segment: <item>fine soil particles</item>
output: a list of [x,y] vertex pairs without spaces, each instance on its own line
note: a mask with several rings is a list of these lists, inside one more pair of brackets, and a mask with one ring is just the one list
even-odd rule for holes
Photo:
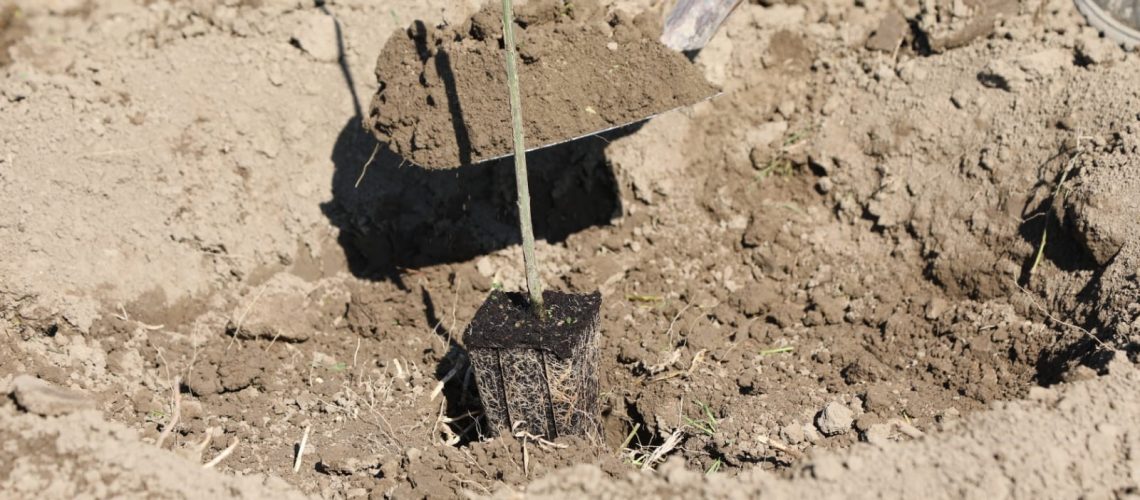
[[[0,497],[277,498],[631,497],[1123,498],[1140,491],[1136,354],[1140,349],[1140,89],[1140,58],[1090,29],[1069,0],[862,2],[827,0],[743,2],[691,64],[724,94],[622,130],[529,154],[541,276],[548,289],[601,294],[597,367],[600,437],[557,437],[550,445],[523,435],[490,437],[461,336],[491,292],[524,288],[512,166],[503,160],[451,169],[425,169],[389,150],[366,129],[376,58],[393,39],[411,52],[410,83],[426,71],[406,28],[448,26],[422,39],[484,47],[488,71],[500,75],[501,51],[492,38],[474,38],[472,25],[498,26],[479,0],[339,0],[335,2],[0,0],[6,61],[0,65],[0,472]],[[546,23],[574,27],[592,18],[621,45],[621,27],[662,19],[668,4],[647,0],[607,0]],[[521,32],[543,23],[522,9]],[[505,124],[505,91],[492,107]],[[561,57],[553,48],[530,66]],[[440,141],[456,137],[445,120]]]
[[[660,44],[661,22],[653,16],[633,17],[622,12],[608,13],[591,0],[569,3],[536,0],[519,9],[516,35],[519,57],[519,81],[527,146],[533,148],[624,125],[707,98],[717,92],[684,56]],[[502,38],[501,12],[493,2],[465,23],[436,29],[418,21],[401,34],[391,37],[378,58],[375,74],[380,82],[366,121],[377,139],[417,165],[438,169],[466,165],[509,154],[513,147]]]

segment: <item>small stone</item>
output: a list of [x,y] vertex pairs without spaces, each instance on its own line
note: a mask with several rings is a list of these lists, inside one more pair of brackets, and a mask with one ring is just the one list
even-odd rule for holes
[[767,122],[745,132],[745,142],[754,148],[766,148],[772,144],[781,140],[788,129],[788,123],[785,121],[774,121]]
[[786,100],[777,105],[777,111],[780,115],[786,119],[790,118],[794,114],[796,110],[796,105],[794,101],[790,100]]
[[606,43],[606,46],[608,50],[616,52],[618,50],[619,46],[617,42],[611,42],[613,41]]
[[927,305],[925,311],[925,318],[932,321],[938,319],[948,309],[949,305],[945,299],[934,297]]
[[883,415],[890,415],[895,406],[898,401],[898,396],[889,390],[886,386],[878,385],[873,385],[865,389],[867,390],[863,395],[863,408],[869,411]]
[[748,285],[736,296],[740,302],[739,305],[740,311],[747,316],[752,317],[767,313],[771,308],[773,304],[777,303],[780,299],[778,293],[769,286],[754,283]]
[[1091,65],[1105,64],[1114,61],[1124,54],[1118,45],[1109,40],[1093,35],[1077,40],[1076,47],[1078,58]]
[[832,190],[833,186],[833,181],[828,177],[821,177],[817,182],[816,188],[819,193],[823,194],[827,194]]
[[814,426],[809,423],[803,425],[803,430],[804,436],[806,441],[810,443],[816,443],[822,439],[819,433]]
[[27,412],[43,416],[59,416],[73,413],[78,411],[95,409],[95,402],[85,394],[73,390],[60,387],[29,375],[19,375],[11,383],[12,397],[20,408]]
[[851,428],[853,421],[853,412],[843,404],[834,401],[827,404],[816,420],[816,423],[819,429],[824,435],[831,436],[840,435],[845,433]]
[[879,23],[876,29],[866,41],[864,45],[866,49],[890,53],[898,50],[909,30],[909,26],[906,19],[898,11],[892,10],[886,13]]
[[319,466],[322,471],[329,474],[338,475],[350,475],[360,471],[363,467],[358,459],[351,457],[345,457],[342,455],[327,457],[322,456],[319,460]]
[[793,445],[801,443],[805,440],[804,425],[797,421],[792,422],[792,423],[781,428],[780,433],[780,437],[789,444]]
[[422,455],[422,451],[417,448],[410,448],[405,452],[406,458],[411,462],[415,462],[419,460]]
[[362,498],[368,496],[368,491],[364,488],[357,487],[359,488],[353,488],[346,491],[346,497],[350,499],[355,498]]

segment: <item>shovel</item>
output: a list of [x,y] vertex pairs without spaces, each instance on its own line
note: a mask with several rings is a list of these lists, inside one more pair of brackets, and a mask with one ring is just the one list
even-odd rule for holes
[[[678,0],[666,19],[660,39],[662,44],[693,59],[709,42],[726,19],[743,0]],[[525,151],[530,152],[605,133],[646,121],[662,114],[695,104],[674,108],[638,118],[627,122],[577,135],[546,142],[529,148]],[[486,162],[508,157],[512,154],[508,152],[501,155],[487,158]],[[721,94],[717,93],[708,96],[699,102],[711,99]]]
[[[379,141],[410,162],[429,169],[446,169],[503,158],[513,154],[507,139],[489,117],[498,104],[482,94],[480,85],[491,82],[485,69],[488,46],[481,51],[478,44],[491,45],[477,34],[468,44],[429,50],[428,31],[421,25],[408,33],[410,39],[390,40],[377,65],[377,75],[384,75],[365,124]],[[538,107],[549,101],[557,110],[555,115],[547,108],[542,128],[530,128],[534,133],[526,151],[532,151],[627,127],[672,110],[690,106],[718,95],[720,91],[703,81],[699,71],[679,56],[655,61],[651,55],[629,64],[604,62],[582,70],[593,74],[585,82],[572,83],[558,73],[558,63],[540,66],[547,85],[555,85],[562,79],[569,83],[568,94],[555,87],[537,92],[554,100],[535,102]],[[707,43],[742,0],[678,0],[665,20],[658,46],[650,49],[667,57],[670,49],[692,59]],[[637,97],[599,113],[586,102],[578,104],[568,96],[594,95],[598,100],[621,90],[626,84]],[[609,50],[616,51],[617,43],[612,41]],[[488,29],[479,25],[472,33]],[[592,105],[609,105],[594,100]],[[434,85],[437,90],[423,90]],[[603,49],[604,59],[610,54]]]

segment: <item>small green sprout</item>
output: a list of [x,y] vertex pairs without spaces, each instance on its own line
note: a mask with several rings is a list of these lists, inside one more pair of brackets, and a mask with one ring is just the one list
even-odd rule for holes
[[695,404],[701,409],[704,414],[704,419],[699,420],[695,420],[687,416],[682,416],[688,425],[710,436],[714,436],[716,432],[717,421],[708,405],[696,400]]
[[707,470],[705,474],[707,476],[715,473],[719,471],[723,463],[721,458],[717,458],[713,463]]

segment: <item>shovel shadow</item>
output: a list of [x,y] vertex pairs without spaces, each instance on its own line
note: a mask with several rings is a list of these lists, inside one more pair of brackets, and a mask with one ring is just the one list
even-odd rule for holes
[[[379,143],[363,129],[357,116],[349,119],[340,133],[331,154],[334,165],[331,200],[320,205],[323,213],[340,231],[338,242],[344,250],[350,271],[359,278],[397,281],[401,270],[465,261],[519,243],[514,168],[510,158],[450,169],[428,169],[411,164]],[[610,140],[633,132],[632,127],[528,153],[532,208],[536,237],[557,244],[569,236],[590,227],[607,225],[622,213],[618,184],[603,151]]]

